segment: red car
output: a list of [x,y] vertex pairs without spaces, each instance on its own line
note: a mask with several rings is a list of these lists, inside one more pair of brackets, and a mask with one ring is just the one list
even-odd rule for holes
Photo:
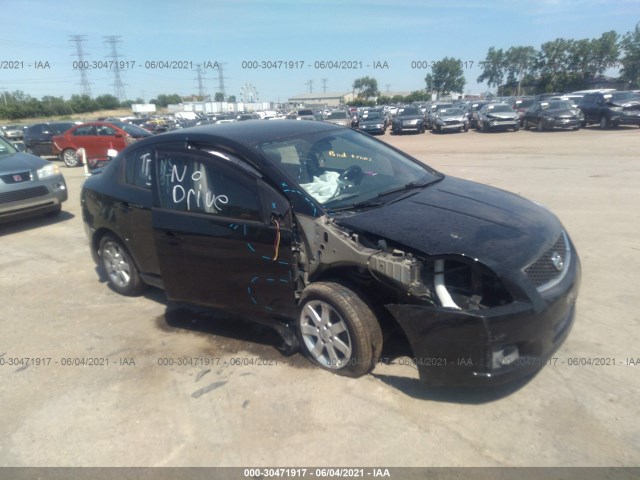
[[57,136],[53,137],[53,152],[69,167],[74,167],[80,165],[81,161],[75,153],[80,147],[85,149],[88,163],[93,168],[109,161],[107,150],[112,149],[120,151],[130,144],[139,139],[153,135],[146,130],[135,125],[119,122],[93,122],[78,125]]

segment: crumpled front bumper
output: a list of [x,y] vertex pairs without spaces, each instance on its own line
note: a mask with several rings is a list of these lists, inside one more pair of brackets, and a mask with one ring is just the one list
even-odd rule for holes
[[[411,304],[395,304],[386,306],[403,329],[413,350],[414,359],[422,382],[435,386],[497,385],[511,382],[535,373],[548,363],[553,364],[552,356],[566,338],[573,324],[576,300],[579,288],[581,275],[580,263],[576,254],[570,269],[562,282],[545,295],[544,307],[536,309],[531,302],[518,301],[499,307],[476,310],[462,310]],[[514,362],[496,363],[496,353],[515,345],[520,355]]]

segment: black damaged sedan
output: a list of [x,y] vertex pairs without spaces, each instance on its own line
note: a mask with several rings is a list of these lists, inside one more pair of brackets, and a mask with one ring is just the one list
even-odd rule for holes
[[580,264],[573,244],[559,220],[548,210],[519,196],[498,189],[441,174],[399,150],[360,132],[319,122],[282,121],[203,126],[159,135],[128,146],[102,171],[86,180],[81,196],[83,217],[95,261],[105,272],[111,288],[124,295],[139,294],[147,284],[163,288],[170,299],[213,307],[274,325],[292,349],[299,347],[314,363],[330,371],[354,377],[369,373],[378,362],[387,333],[401,328],[410,343],[421,380],[432,385],[499,384],[529,375],[541,368],[566,337],[573,323],[580,280]]

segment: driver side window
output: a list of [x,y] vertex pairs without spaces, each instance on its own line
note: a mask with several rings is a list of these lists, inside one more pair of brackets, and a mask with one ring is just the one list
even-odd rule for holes
[[253,220],[257,221],[261,219],[255,178],[241,173],[225,164],[225,160],[213,158],[211,156],[193,151],[161,151],[157,152],[159,202],[162,208],[234,218],[241,220]]

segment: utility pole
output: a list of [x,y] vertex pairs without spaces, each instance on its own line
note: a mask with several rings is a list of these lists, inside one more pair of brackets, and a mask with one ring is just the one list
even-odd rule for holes
[[327,86],[326,88],[327,83],[327,79],[325,78],[323,78],[322,80],[321,78],[322,84],[323,93],[326,93]]
[[71,35],[69,37],[71,42],[75,43],[76,53],[72,55],[77,57],[77,62],[76,64],[80,73],[81,78],[80,83],[82,87],[82,94],[91,97],[91,92],[90,83],[87,76],[87,70],[85,62],[85,54],[83,47],[83,43],[86,42],[86,35]]
[[309,86],[309,93],[313,93],[313,80],[309,80],[304,84]]
[[117,44],[121,43],[120,36],[104,36],[104,43],[110,47],[110,53],[107,57],[112,59],[113,63],[113,67],[112,69],[114,77],[114,94],[120,103],[126,100],[126,96],[124,86],[125,85],[122,81],[120,74],[120,56],[117,50]]

